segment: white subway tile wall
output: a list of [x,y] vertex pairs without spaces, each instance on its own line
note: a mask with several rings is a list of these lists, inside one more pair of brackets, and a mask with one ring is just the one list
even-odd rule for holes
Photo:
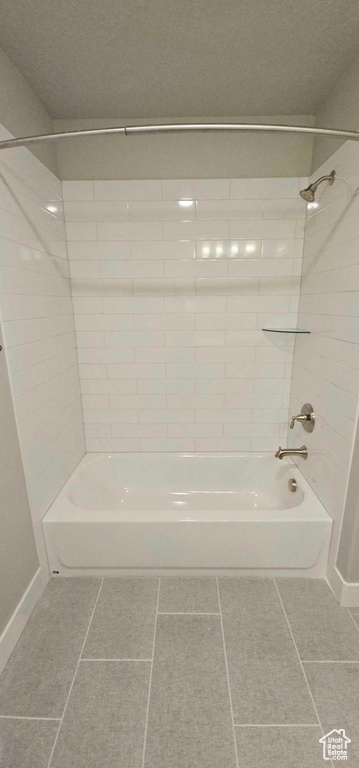
[[[315,178],[328,173],[335,167],[337,179],[332,187],[324,184],[318,189],[315,204],[309,206],[304,248],[303,271],[298,324],[311,332],[311,336],[297,337],[294,360],[292,391],[290,406],[292,415],[298,412],[304,402],[311,402],[316,412],[316,425],[313,434],[304,433],[300,425],[296,425],[289,440],[297,447],[305,441],[309,450],[309,460],[300,463],[300,468],[335,521],[334,538],[335,543],[340,531],[357,416],[359,385],[359,223],[358,210],[359,161],[357,146],[347,141],[315,174]],[[335,556],[335,546],[332,551],[332,561]]]
[[288,418],[288,397],[292,367],[293,337],[263,333],[262,325],[296,327],[306,204],[299,198],[300,178],[270,179],[214,179],[150,181],[63,181],[63,192],[87,447],[88,451],[202,451],[273,450],[286,441]]
[[[0,309],[13,398],[32,517],[41,561],[46,562],[41,529],[41,518],[85,452],[75,335],[60,181],[27,150],[23,148],[2,153],[0,160]],[[11,138],[11,134],[1,128],[1,138]]]

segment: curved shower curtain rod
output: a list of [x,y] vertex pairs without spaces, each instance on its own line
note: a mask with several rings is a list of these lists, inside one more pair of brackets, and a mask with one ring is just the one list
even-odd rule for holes
[[89,129],[29,136],[0,141],[0,150],[29,145],[46,141],[56,141],[68,138],[73,138],[120,134],[127,136],[134,134],[183,132],[210,131],[274,132],[303,134],[347,139],[359,141],[359,132],[347,130],[319,128],[304,126],[262,124],[234,123],[200,123],[195,124],[134,125],[108,128]]

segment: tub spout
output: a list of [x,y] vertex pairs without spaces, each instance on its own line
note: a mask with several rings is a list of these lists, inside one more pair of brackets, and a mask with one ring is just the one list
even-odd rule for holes
[[282,449],[280,446],[275,455],[275,457],[281,460],[286,456],[299,456],[304,459],[308,459],[308,452],[307,448],[304,444],[301,448],[297,449]]

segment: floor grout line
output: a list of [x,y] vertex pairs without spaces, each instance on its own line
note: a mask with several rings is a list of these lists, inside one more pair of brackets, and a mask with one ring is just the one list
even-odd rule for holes
[[[356,622],[354,618],[354,616],[359,614],[354,614],[353,614],[350,609],[352,607],[342,606],[340,604],[339,602],[340,607],[345,609],[349,615],[356,629],[359,631],[359,626]],[[327,578],[326,582],[330,590],[334,596],[337,602],[339,603],[338,598],[333,589]],[[359,613],[359,607],[358,609],[358,613]]]
[[257,728],[255,727],[262,728],[264,727],[268,728],[277,727],[275,728],[282,727],[280,728],[292,727],[309,728],[307,727],[319,728],[321,727],[319,723],[313,724],[307,723],[309,724],[295,724],[297,723],[289,724],[274,724],[234,724],[234,727],[244,727]]
[[218,616],[221,614],[218,612],[158,612],[158,615],[181,615],[185,616],[194,615],[206,616],[207,615],[211,616],[215,615]]
[[223,621],[222,610],[221,605],[219,585],[218,577],[216,577],[217,590],[218,600],[220,612],[220,619],[222,635],[222,639],[224,654],[227,682],[229,699],[233,733],[234,745],[237,768],[239,768],[239,762],[235,729],[233,710],[232,700],[228,668],[228,664],[225,641]]
[[98,592],[92,612],[90,617],[89,622],[81,648],[78,661],[75,670],[66,701],[53,746],[51,752],[48,763],[47,768],[50,768],[52,760],[58,739],[61,728],[67,707],[70,698],[74,683],[77,672],[79,667],[82,655],[87,639],[93,618],[98,602],[104,581],[104,578],[102,578],[99,588]]
[[[294,637],[287,614],[281,597],[277,583],[276,578],[273,579],[278,596],[284,615],[295,649],[302,671],[308,690],[312,703],[323,737],[325,735],[324,731],[318,712],[308,680],[305,671],[302,660],[301,660],[297,645],[295,641]],[[331,760],[330,762],[332,768],[334,768]]]
[[0,715],[0,719],[22,720],[39,721],[45,721],[58,722],[62,719],[60,718],[43,717],[23,716],[22,716]]
[[302,660],[302,663],[311,664],[359,664],[359,659],[355,660]]
[[[349,608],[346,608],[347,611],[352,620],[353,623],[357,631],[359,631],[359,627],[356,622],[354,618],[354,615],[350,612]],[[356,613],[355,615],[357,615]]]
[[161,577],[159,577],[158,584],[158,588],[156,610],[153,641],[151,665],[150,672],[148,693],[147,706],[145,726],[142,759],[141,767],[144,768],[146,746],[147,738],[148,724],[151,692],[152,680],[154,657],[156,636],[157,626],[158,612],[160,596]]
[[87,658],[81,657],[80,662],[136,662],[150,662],[153,660],[150,658]]

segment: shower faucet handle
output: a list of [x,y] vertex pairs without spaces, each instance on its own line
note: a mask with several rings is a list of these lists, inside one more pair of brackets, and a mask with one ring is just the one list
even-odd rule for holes
[[292,417],[290,423],[290,429],[294,428],[295,421],[302,423],[304,430],[308,432],[312,432],[314,428],[315,424],[315,415],[313,407],[310,403],[305,403],[301,409],[301,413],[297,415]]
[[304,422],[308,421],[310,418],[310,416],[302,414],[298,414],[300,415],[293,416],[291,419],[290,424],[290,429],[293,429],[294,427],[295,421]]

